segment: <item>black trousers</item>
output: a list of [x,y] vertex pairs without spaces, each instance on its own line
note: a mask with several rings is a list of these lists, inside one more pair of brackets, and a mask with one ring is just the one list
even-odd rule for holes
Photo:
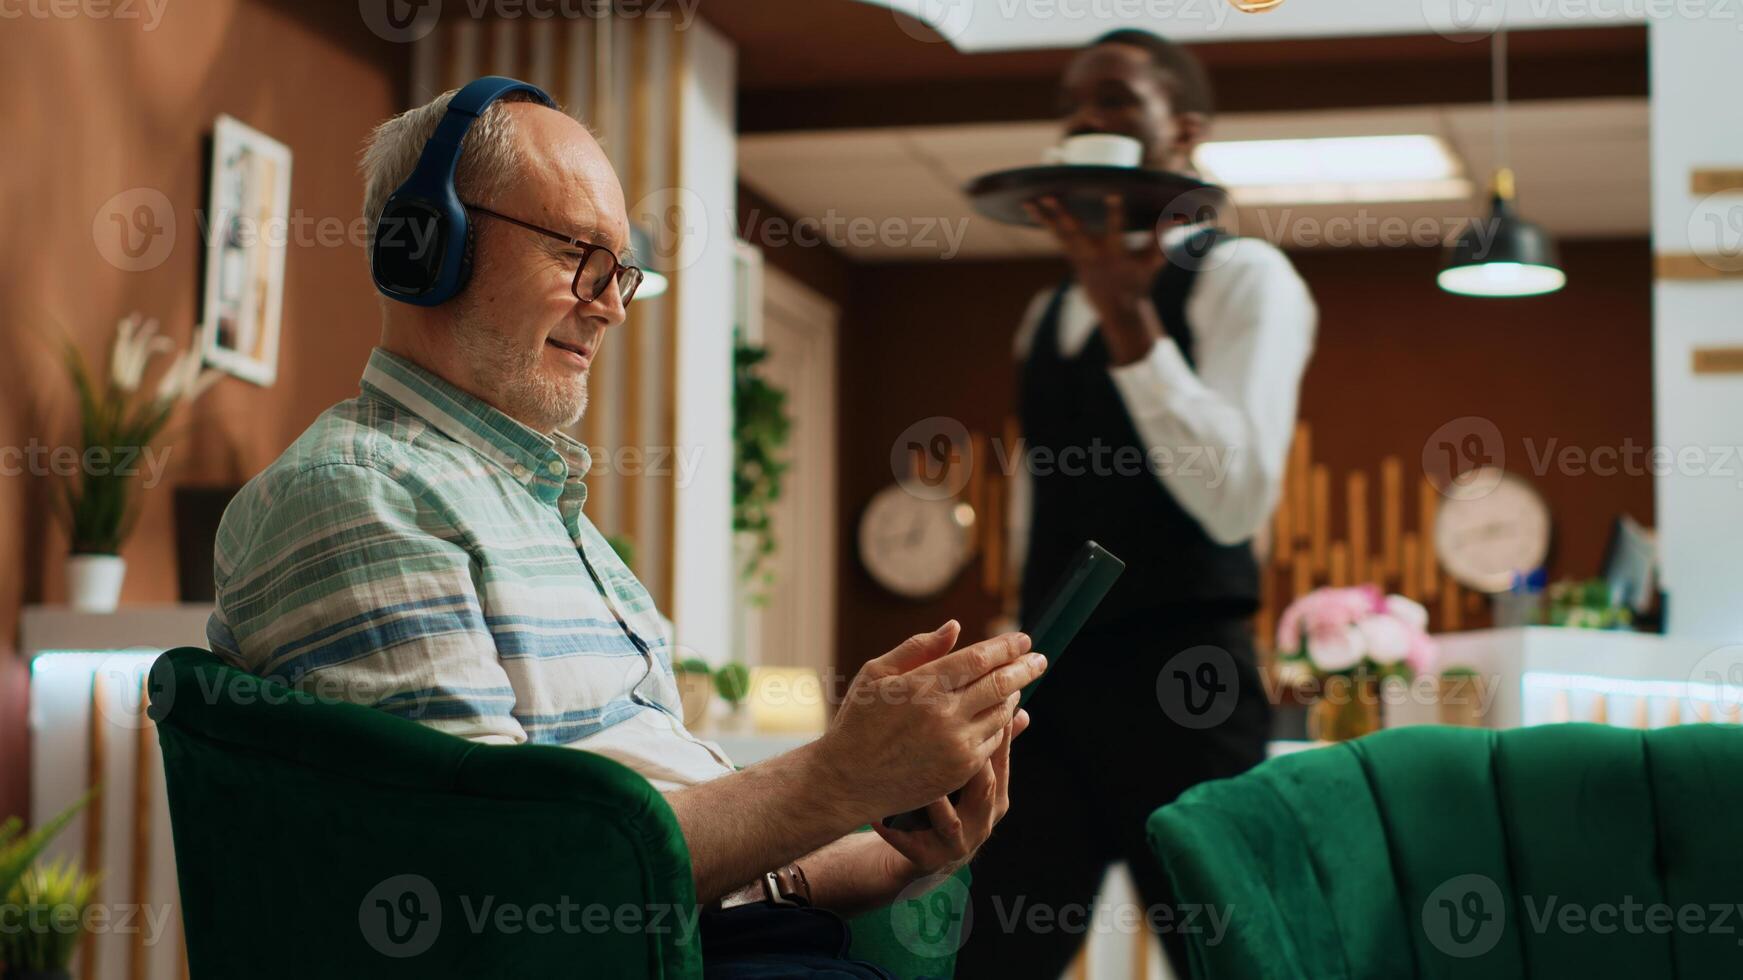
[[1148,617],[1082,633],[1050,669],[1028,704],[1032,727],[1013,744],[1010,811],[973,861],[972,915],[956,972],[959,978],[1028,977],[1053,979],[1067,967],[1087,934],[1092,904],[1111,862],[1126,861],[1143,902],[1145,921],[1159,935],[1176,974],[1188,978],[1184,932],[1205,921],[1202,911],[1178,908],[1165,874],[1146,842],[1145,823],[1152,812],[1199,782],[1238,774],[1264,759],[1271,710],[1256,667],[1251,626],[1244,618]]
[[699,922],[705,980],[895,980],[889,973],[875,965],[849,959],[850,932],[845,922],[832,911],[807,907],[775,906],[764,902],[722,911],[703,911]]

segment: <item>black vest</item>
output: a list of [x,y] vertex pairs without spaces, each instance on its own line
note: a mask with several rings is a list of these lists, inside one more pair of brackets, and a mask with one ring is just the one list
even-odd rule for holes
[[[1110,374],[1107,347],[1098,327],[1076,358],[1059,355],[1059,315],[1069,282],[1058,289],[1043,315],[1021,372],[1019,404],[1033,488],[1030,535],[1021,596],[1023,623],[1031,623],[1076,550],[1087,540],[1095,540],[1126,562],[1125,571],[1090,623],[1102,626],[1143,614],[1199,618],[1249,615],[1259,603],[1259,573],[1250,541],[1232,545],[1216,544],[1160,483],[1155,462],[1139,436]],[[1180,257],[1207,255],[1219,233],[1205,229],[1183,243],[1153,283],[1152,298],[1163,325],[1190,365],[1195,365],[1193,335],[1184,313],[1198,264]],[[1208,458],[1175,454],[1170,465],[1211,473]],[[1215,450],[1226,459],[1227,447]]]

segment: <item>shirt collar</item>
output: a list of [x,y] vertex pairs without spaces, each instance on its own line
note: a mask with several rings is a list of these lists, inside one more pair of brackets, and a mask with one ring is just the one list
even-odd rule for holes
[[542,434],[412,362],[378,347],[372,351],[360,384],[365,395],[391,402],[415,414],[437,430],[505,469],[517,480],[546,502],[556,502],[568,482],[579,482],[592,466],[587,447],[561,432]]

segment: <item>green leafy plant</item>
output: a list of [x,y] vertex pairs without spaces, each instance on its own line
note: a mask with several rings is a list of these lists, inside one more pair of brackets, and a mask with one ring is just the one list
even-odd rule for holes
[[151,393],[141,394],[141,382],[154,355],[173,349],[172,341],[157,334],[157,322],[134,314],[118,322],[106,378],[95,377],[77,347],[69,341],[65,353],[67,369],[77,395],[79,410],[80,474],[66,485],[60,509],[68,528],[74,554],[116,554],[131,529],[137,513],[134,497],[138,458],[165,429],[177,405],[195,399],[220,378],[218,371],[202,370],[202,354],[194,347],[178,353]]
[[1548,590],[1547,620],[1549,625],[1576,628],[1611,630],[1629,629],[1633,622],[1633,611],[1628,606],[1613,604],[1609,584],[1602,577],[1588,580],[1565,580],[1552,584]]
[[629,535],[619,534],[606,536],[606,541],[620,560],[626,567],[634,569],[635,565],[636,549],[633,538]]
[[733,662],[722,666],[714,674],[715,689],[718,693],[735,711],[748,694],[750,683],[750,671],[743,663]]
[[690,673],[706,675],[712,674],[712,669],[706,661],[699,658],[692,657],[680,660],[674,664],[674,672],[680,674]]
[[63,830],[96,793],[94,788],[62,812],[31,832],[19,838],[23,820],[15,816],[0,822],[0,895],[9,894],[13,887],[51,840]]
[[9,971],[57,971],[66,969],[79,945],[83,919],[101,876],[82,872],[76,862],[58,859],[45,865],[40,863],[30,866],[7,891],[4,898],[8,927],[0,931],[0,961],[5,963]]
[[767,382],[758,367],[768,356],[767,349],[739,343],[735,347],[733,523],[734,532],[752,532],[755,544],[740,570],[741,579],[759,585],[750,598],[755,604],[766,601],[765,589],[772,584],[773,576],[762,568],[765,559],[776,550],[771,511],[782,495],[784,475],[791,464],[783,456],[791,435],[791,420],[787,410],[787,393]]

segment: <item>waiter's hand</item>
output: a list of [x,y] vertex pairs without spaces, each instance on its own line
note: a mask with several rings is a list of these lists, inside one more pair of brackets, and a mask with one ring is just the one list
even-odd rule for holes
[[1056,197],[1044,197],[1025,205],[1033,219],[1054,234],[1073,267],[1075,278],[1098,315],[1113,367],[1128,364],[1143,359],[1165,332],[1150,296],[1155,277],[1166,263],[1158,235],[1148,236],[1143,247],[1134,251],[1125,242],[1123,198],[1116,194],[1106,197],[1107,219],[1101,234],[1088,233]]

